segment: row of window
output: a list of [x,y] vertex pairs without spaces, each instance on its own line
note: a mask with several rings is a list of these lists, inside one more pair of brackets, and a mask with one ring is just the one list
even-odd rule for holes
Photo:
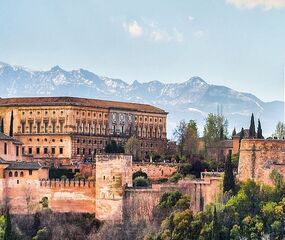
[[[102,113],[97,113],[99,118],[103,117],[102,116]],[[91,112],[88,112],[87,115],[89,117],[91,117]],[[96,113],[94,113],[92,114],[95,119],[97,115],[96,114]],[[81,115],[84,116],[85,116],[85,112],[82,112]],[[106,119],[108,115],[105,113],[104,116]],[[80,115],[80,113],[78,110],[76,114],[79,115]]]
[[94,155],[98,153],[102,153],[105,152],[101,149],[93,149],[93,152],[91,148],[86,149],[84,148],[77,148],[76,154],[79,155]]
[[[39,122],[36,122],[35,124],[32,121],[28,122],[28,126],[27,127],[26,122],[21,122],[21,133],[32,133],[36,132],[37,133],[49,133],[49,132],[53,133],[60,132],[58,133],[63,133],[64,131],[64,122],[62,121],[58,122],[60,123],[58,124],[55,122],[51,122],[51,124],[50,126],[48,121],[44,122],[43,125]],[[34,130],[36,131],[33,131]]]
[[[76,142],[78,143],[82,142],[84,145],[84,143],[95,144],[100,143],[98,144],[103,144],[103,141],[101,140],[97,142],[97,140],[90,140],[90,138],[87,142],[85,139],[82,139],[80,142],[80,139],[77,139]],[[107,144],[107,141],[105,141],[105,144]]]
[[[19,174],[18,171],[15,171],[14,173],[14,177],[20,177],[18,176],[23,177],[24,177],[24,173],[22,170]],[[8,175],[9,177],[13,177],[13,173],[11,170]],[[32,175],[33,170],[29,170],[29,175]]]
[[[8,153],[8,145],[5,141],[4,143],[4,147],[3,145],[4,149],[4,154],[7,155]],[[15,146],[15,150],[16,156],[19,156],[19,146]]]
[[[31,111],[28,113],[31,115],[35,114],[35,112]],[[41,115],[42,112],[41,111],[37,111],[37,115]],[[54,111],[56,110],[52,111],[53,115],[54,115],[59,111]],[[47,111],[45,111],[45,115],[48,115],[50,113]],[[62,111],[60,111],[60,114],[62,115],[65,113]],[[23,111],[22,114],[23,116],[27,113]]]
[[[31,155],[33,154],[33,149],[35,149],[35,153],[36,155],[45,154],[54,154],[52,155],[56,154],[56,147],[50,147],[52,148],[46,147],[28,147],[28,154]],[[59,147],[58,154],[62,154],[61,155],[64,153],[64,149],[63,147]],[[22,150],[23,154],[25,154],[25,147],[23,147]]]

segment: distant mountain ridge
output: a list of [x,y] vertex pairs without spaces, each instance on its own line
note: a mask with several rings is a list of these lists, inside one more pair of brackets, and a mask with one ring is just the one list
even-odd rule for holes
[[141,83],[135,80],[133,83],[129,84],[122,80],[99,76],[85,69],[66,71],[58,66],[56,66],[46,71],[31,70],[27,68],[19,66],[14,66],[6,63],[0,62],[0,97],[51,96],[72,96],[103,99],[109,100],[128,101],[151,104],[162,108],[169,112],[168,136],[171,137],[172,131],[178,122],[182,119],[188,120],[195,119],[200,127],[200,134],[206,115],[210,112],[216,113],[218,105],[223,109],[223,113],[229,121],[230,132],[234,126],[239,130],[243,126],[248,128],[251,113],[255,113],[256,118],[261,118],[264,133],[269,136],[273,131],[278,121],[284,121],[284,102],[278,101],[268,102],[264,102],[252,94],[248,93],[239,92],[224,86],[211,85],[199,77],[193,77],[182,83],[163,83],[159,81],[153,81],[145,83]]

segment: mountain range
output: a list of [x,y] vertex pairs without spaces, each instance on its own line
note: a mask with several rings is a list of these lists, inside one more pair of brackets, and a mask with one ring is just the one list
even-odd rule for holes
[[131,83],[128,83],[122,80],[99,76],[90,71],[83,69],[68,71],[56,66],[47,71],[31,70],[25,67],[11,65],[6,63],[0,62],[0,97],[51,96],[72,96],[143,103],[151,104],[160,107],[169,112],[168,121],[168,137],[171,138],[173,130],[180,120],[184,119],[186,121],[193,119],[197,121],[201,135],[207,113],[217,113],[217,108],[228,119],[230,132],[235,126],[238,132],[242,127],[249,128],[250,116],[253,112],[256,117],[261,119],[262,126],[265,136],[271,135],[278,121],[284,121],[284,102],[280,101],[264,102],[252,94],[236,91],[227,87],[209,84],[201,78],[196,76],[191,78],[187,81],[180,83],[163,83],[159,81],[154,81],[143,83],[136,80]]

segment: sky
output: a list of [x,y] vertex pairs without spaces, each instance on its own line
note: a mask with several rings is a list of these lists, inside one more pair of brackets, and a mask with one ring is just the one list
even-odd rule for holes
[[122,79],[129,83],[135,80],[142,82],[157,80],[167,83],[187,81],[191,76],[200,76],[209,84],[224,85],[240,91],[251,92],[264,101],[284,100],[285,38],[285,0],[146,0],[142,1],[128,0],[0,0],[0,61],[36,69],[48,70],[53,66],[58,65],[67,70],[85,68],[99,75]]

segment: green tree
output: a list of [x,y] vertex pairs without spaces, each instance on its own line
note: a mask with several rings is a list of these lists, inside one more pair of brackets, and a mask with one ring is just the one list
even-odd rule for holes
[[128,154],[132,155],[134,159],[134,160],[138,160],[139,159],[140,149],[140,143],[138,139],[135,137],[133,136],[129,138],[124,147],[125,147],[125,152]]
[[6,213],[6,223],[4,236],[4,240],[11,240],[13,239],[12,228],[11,219],[9,209],[8,209]]
[[174,132],[174,135],[177,139],[178,145],[178,149],[181,157],[184,155],[188,155],[195,154],[197,153],[198,145],[198,137],[199,139],[198,129],[196,121],[192,120],[190,120],[187,124],[183,119],[176,128]]
[[205,123],[203,135],[206,147],[212,147],[216,146],[219,141],[219,140],[224,139],[226,138],[228,130],[227,129],[228,124],[227,120],[225,120],[223,116],[212,114],[214,113],[209,113],[206,119],[206,123]]
[[34,221],[32,229],[33,233],[32,235],[35,236],[40,228],[41,223],[40,218],[40,212],[36,212],[34,215]]
[[116,141],[115,140],[111,140],[106,146],[105,149],[105,153],[124,153],[124,149],[121,145],[117,145]]
[[263,135],[262,134],[262,130],[261,126],[260,119],[258,119],[258,123],[257,134],[257,139],[264,139]]
[[174,136],[177,140],[178,144],[178,151],[180,155],[181,158],[183,154],[183,150],[186,138],[186,124],[184,120],[183,120],[179,122],[179,124],[174,131]]
[[216,208],[216,206],[214,206],[213,214],[212,227],[212,235],[211,233],[212,237],[211,240],[219,240],[220,238],[220,226],[218,220]]
[[276,126],[275,132],[274,132],[272,136],[277,138],[280,139],[284,138],[285,136],[285,123],[281,122],[278,122]]
[[236,129],[235,127],[232,133],[232,137],[236,135],[237,133],[236,134]]
[[33,240],[47,240],[51,239],[50,236],[50,235],[47,228],[45,227],[39,230],[38,231],[36,236],[31,239]]
[[249,138],[255,138],[256,137],[256,133],[255,124],[254,117],[253,113],[252,113],[250,125],[249,132]]
[[145,178],[141,176],[136,177],[133,181],[133,183],[134,187],[147,187],[149,184],[148,180]]
[[225,163],[225,168],[223,184],[223,192],[233,191],[231,192],[234,193],[235,193],[235,188],[236,188],[235,184],[235,180],[233,170],[233,166],[231,160],[231,156],[232,155],[228,154],[227,159]]

